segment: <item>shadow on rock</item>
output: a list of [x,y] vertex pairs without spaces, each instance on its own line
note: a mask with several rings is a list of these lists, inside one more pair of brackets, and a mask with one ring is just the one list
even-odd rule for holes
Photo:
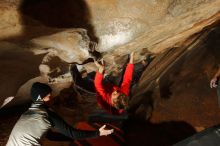
[[148,120],[150,118],[154,108],[154,105],[155,101],[153,97],[153,91],[148,91],[142,94],[137,97],[133,97],[137,99],[138,100],[132,99],[134,101],[130,101],[133,103],[130,104],[129,113],[130,113],[135,116],[136,119],[143,120]]
[[[86,2],[83,0],[23,0],[23,1],[20,6],[20,11],[27,16],[28,16],[40,22],[46,26],[50,27],[59,28],[83,28],[87,30],[88,30],[89,37],[90,37],[92,41],[98,42],[98,39],[95,34],[94,29],[91,23],[91,14]],[[29,24],[29,20],[25,18],[23,18],[23,22],[24,26]],[[28,28],[24,28],[24,34],[29,32]]]
[[[32,53],[27,51],[18,51],[15,49],[8,50],[2,51],[0,53],[0,63],[1,61],[0,68],[2,69],[0,73],[0,85],[1,91],[0,98],[1,96],[0,103],[2,103],[5,98],[6,97],[15,96],[18,90],[23,84],[29,80],[38,76],[39,76],[40,72],[39,73],[38,67],[40,64],[43,57],[43,55],[40,55],[36,56]],[[16,99],[16,102],[14,99],[9,103],[13,103],[11,105],[15,104],[15,102],[24,103],[31,100],[29,97],[24,97],[26,98]]]
[[169,99],[172,95],[171,86],[172,88],[173,82],[174,81],[168,81],[165,83],[161,83],[160,81],[160,87],[159,85],[160,89],[160,97],[165,99]]

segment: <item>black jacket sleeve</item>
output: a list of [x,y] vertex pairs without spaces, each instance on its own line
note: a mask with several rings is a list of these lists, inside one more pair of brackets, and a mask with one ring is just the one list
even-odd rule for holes
[[99,136],[99,132],[98,130],[94,131],[82,130],[76,129],[69,125],[59,116],[55,113],[49,110],[47,110],[49,119],[53,127],[59,132],[63,134],[68,137],[72,138],[73,139],[79,139],[94,138]]

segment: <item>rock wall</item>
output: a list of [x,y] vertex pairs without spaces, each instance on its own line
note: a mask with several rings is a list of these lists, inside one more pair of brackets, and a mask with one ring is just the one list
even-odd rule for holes
[[[1,105],[7,97],[20,95],[14,102],[19,99],[25,102],[29,97],[22,100],[24,96],[28,96],[28,89],[25,88],[36,80],[41,80],[52,85],[67,83],[66,87],[70,85],[72,81],[69,72],[69,63],[86,63],[84,66],[88,72],[96,70],[94,63],[87,63],[92,58],[99,58],[103,57],[106,62],[107,73],[111,73],[108,69],[118,72],[126,62],[127,56],[132,50],[136,52],[136,62],[140,61],[146,54],[151,53],[159,55],[174,47],[182,48],[187,40],[192,40],[194,34],[197,34],[205,28],[219,20],[220,0],[197,0],[193,1],[179,0],[166,0],[162,1],[156,0],[143,0],[129,1],[123,0],[119,1],[111,0],[101,0],[97,1],[87,0],[9,0],[11,1],[1,0],[0,5],[1,20],[0,27],[1,32],[0,39],[2,59],[3,60],[0,64],[4,69],[1,73],[1,89],[9,89],[0,91],[0,101]],[[56,89],[55,93],[58,94],[61,89],[54,87]],[[16,73],[17,70],[22,70],[21,74]],[[17,63],[12,63],[13,59]],[[7,84],[4,80],[8,80]]]
[[[130,111],[136,114],[139,118],[148,120],[150,124],[148,132],[153,146],[161,135],[161,131],[154,135],[155,129],[166,129],[165,135],[169,135],[171,128],[176,135],[176,121],[184,121],[198,131],[219,123],[219,112],[215,90],[209,89],[208,84],[209,80],[216,70],[219,63],[219,36],[220,0],[119,0],[22,0],[0,0],[0,111],[3,106],[7,111],[0,119],[0,132],[0,145],[4,145],[15,122],[23,110],[23,106],[10,113],[9,107],[20,105],[26,105],[31,99],[29,93],[32,83],[36,81],[48,83],[53,89],[53,95],[58,97],[55,104],[57,112],[71,123],[86,119],[88,115],[97,106],[96,99],[92,96],[83,97],[73,89],[71,76],[69,71],[70,63],[84,64],[80,68],[85,68],[88,72],[97,70],[91,58],[99,59],[103,57],[106,63],[107,73],[118,73],[126,62],[130,52],[135,51],[135,62],[139,62],[146,54],[153,53],[156,57],[152,63],[146,69],[130,101]],[[130,145],[135,145],[137,141],[141,144],[145,143],[145,138],[141,138],[144,134],[137,132],[138,128],[146,130],[142,127],[136,127],[128,141]],[[160,127],[161,123],[167,123],[169,128]],[[183,131],[187,130],[184,125]],[[136,123],[132,125],[141,126]]]

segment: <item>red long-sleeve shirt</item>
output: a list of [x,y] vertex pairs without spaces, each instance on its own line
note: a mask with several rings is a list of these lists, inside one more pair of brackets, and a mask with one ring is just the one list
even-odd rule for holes
[[132,81],[132,77],[134,68],[134,64],[132,64],[128,63],[124,74],[122,83],[120,87],[113,85],[109,83],[110,84],[105,84],[101,81],[103,81],[103,74],[96,72],[95,81],[96,82],[94,82],[97,94],[97,100],[99,104],[102,108],[106,110],[112,114],[120,114],[124,112],[124,110],[118,110],[115,108],[113,106],[111,102],[111,96],[112,92],[116,90],[121,92],[128,96],[129,96],[131,81]]

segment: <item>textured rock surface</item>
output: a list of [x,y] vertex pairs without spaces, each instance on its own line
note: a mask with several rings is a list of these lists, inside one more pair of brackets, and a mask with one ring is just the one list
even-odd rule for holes
[[208,34],[208,38],[203,41],[194,49],[187,53],[171,68],[161,78],[158,84],[158,88],[159,98],[158,102],[155,106],[153,114],[151,121],[153,122],[169,121],[174,119],[182,121],[182,120],[186,121],[191,125],[193,125],[195,129],[199,131],[212,126],[220,124],[219,118],[220,114],[219,115],[220,110],[219,108],[218,101],[215,89],[210,89],[209,82],[213,75],[216,71],[220,62],[219,57],[219,38],[220,30],[218,26],[214,31]]
[[[81,114],[87,113],[95,107],[96,103],[94,99],[86,98],[90,101],[85,102],[85,99],[77,96],[75,92],[65,93],[64,89],[71,87],[72,80],[69,71],[69,63],[85,63],[84,66],[89,72],[97,69],[89,59],[103,57],[106,62],[107,73],[112,72],[116,72],[121,69],[127,59],[127,55],[132,51],[136,52],[136,62],[140,61],[147,53],[156,53],[156,58],[147,69],[142,77],[140,84],[134,97],[131,101],[132,111],[142,118],[149,119],[153,110],[152,122],[162,121],[182,120],[187,119],[188,122],[199,129],[202,129],[220,122],[212,119],[217,117],[218,110],[213,97],[210,102],[206,99],[216,95],[207,88],[198,87],[200,83],[207,84],[216,67],[214,66],[209,66],[213,61],[215,65],[219,62],[215,47],[210,53],[207,49],[212,47],[212,45],[218,46],[218,37],[211,37],[215,42],[206,39],[206,37],[210,37],[209,33],[211,28],[216,26],[219,21],[220,15],[220,0],[134,0],[99,0],[97,1],[89,0],[0,0],[0,69],[0,108],[8,97],[16,97],[6,106],[12,106],[26,103],[30,100],[29,93],[30,85],[35,81],[42,81],[50,84],[54,90],[54,95],[65,95],[66,98],[59,99],[64,106],[74,105],[74,108],[79,108],[74,102],[81,104],[80,107]],[[189,109],[191,106],[189,102],[194,96],[193,105],[202,104],[200,108],[196,108],[197,112],[181,108],[185,104],[189,104]],[[70,119],[74,116],[79,120],[86,117],[80,115],[72,109],[66,117]],[[170,99],[165,101],[159,98],[168,94],[161,91],[162,86],[166,92],[172,90],[173,95]],[[190,67],[186,67],[193,58],[196,63],[204,62],[204,70],[192,63]],[[203,113],[208,116],[208,122],[203,121],[200,113],[204,107],[207,111]],[[207,53],[211,57],[216,56],[212,59],[207,59],[207,62],[202,59]],[[190,112],[198,115],[196,120],[186,114]],[[191,70],[197,70],[197,74],[190,77],[191,72],[186,69]],[[72,99],[67,98],[70,94],[78,97]],[[204,90],[204,96],[200,96],[199,90]],[[66,103],[65,99],[74,101],[73,103]],[[182,116],[175,115],[182,112],[187,113]],[[202,50],[195,53],[200,55],[198,57],[192,50]],[[219,28],[214,31],[219,36]],[[185,90],[192,95],[183,94]],[[177,85],[181,82],[184,83],[179,86]],[[182,72],[176,75],[175,72]],[[200,49],[204,46],[206,49]],[[190,98],[185,100],[184,97]],[[181,103],[177,102],[182,99]],[[203,74],[199,74],[200,70]],[[173,110],[173,106],[177,110]],[[67,113],[60,113],[64,115]]]

